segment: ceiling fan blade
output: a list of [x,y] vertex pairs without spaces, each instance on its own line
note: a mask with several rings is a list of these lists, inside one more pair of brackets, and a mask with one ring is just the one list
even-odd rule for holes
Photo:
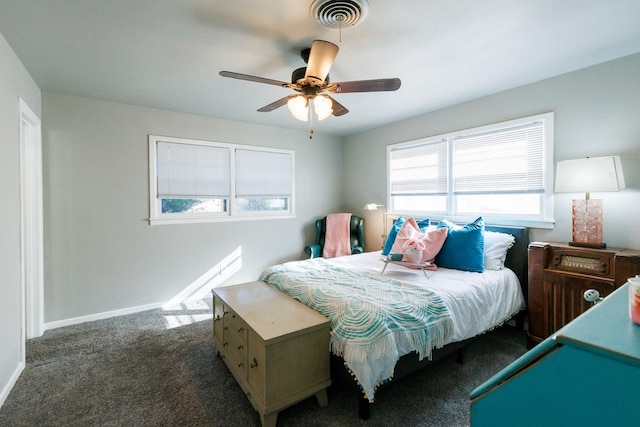
[[324,96],[327,96],[332,102],[332,108],[333,110],[332,114],[335,116],[341,116],[348,113],[350,111],[349,110],[333,98],[327,95]]
[[220,71],[219,74],[220,76],[249,81],[268,84],[284,87],[288,87],[289,83],[281,81],[260,77],[228,71]]
[[306,69],[305,78],[315,79],[324,82],[334,61],[339,49],[337,45],[323,40],[313,40]]
[[337,93],[370,92],[385,91],[394,91],[400,88],[402,82],[397,78],[391,78],[389,79],[379,79],[343,82],[331,83],[326,90],[330,92]]
[[257,110],[259,112],[269,112],[274,110],[286,104],[288,100],[292,97],[297,95],[290,95],[285,97],[284,97],[273,102]]

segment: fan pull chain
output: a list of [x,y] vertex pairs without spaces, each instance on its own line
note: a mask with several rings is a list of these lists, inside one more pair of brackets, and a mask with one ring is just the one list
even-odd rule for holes
[[309,136],[310,141],[313,137],[314,130],[313,129],[313,102],[308,102],[308,120],[310,125]]

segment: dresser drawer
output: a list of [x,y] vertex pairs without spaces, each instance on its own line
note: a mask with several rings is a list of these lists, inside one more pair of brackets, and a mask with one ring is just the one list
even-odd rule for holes
[[231,350],[232,349],[246,352],[246,334],[238,334],[234,329],[229,329],[224,332],[224,340],[226,344],[227,350]]
[[224,328],[225,340],[233,340],[237,344],[246,344],[247,338],[247,328],[245,324],[241,321],[237,321],[230,325],[225,324]]
[[246,376],[247,366],[247,354],[245,341],[241,340],[237,334],[232,332],[225,336],[225,361],[230,370],[234,371],[235,374],[240,373],[243,377]]
[[246,375],[247,347],[247,325],[234,311],[227,307],[227,311],[224,317],[224,321],[223,336],[226,359],[227,364],[231,370],[244,376]]
[[241,335],[244,335],[246,341],[246,336],[247,326],[245,322],[233,311],[229,310],[225,317],[225,326],[228,326],[232,330]]

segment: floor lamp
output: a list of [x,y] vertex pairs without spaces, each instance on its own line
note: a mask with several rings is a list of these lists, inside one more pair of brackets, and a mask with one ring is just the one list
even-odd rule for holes
[[383,223],[382,236],[381,234],[382,240],[382,246],[383,248],[386,241],[386,232],[387,218],[385,206],[380,204],[373,203],[369,203],[364,205],[364,210],[373,211],[380,209],[382,209],[383,213],[382,218],[383,216]]
[[606,248],[606,243],[603,242],[603,207],[602,200],[590,198],[590,192],[607,192],[618,191],[625,188],[624,178],[619,156],[589,158],[561,161],[557,163],[555,189],[556,193],[566,192],[585,193],[585,198],[572,200],[572,241],[568,245],[595,248]]

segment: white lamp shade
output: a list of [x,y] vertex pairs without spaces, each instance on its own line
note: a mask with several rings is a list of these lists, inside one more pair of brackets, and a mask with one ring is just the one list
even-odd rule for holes
[[384,208],[384,205],[382,205],[374,203],[369,203],[364,205],[364,210],[368,210],[373,211],[378,209],[379,208]]
[[607,156],[605,157],[589,158],[561,161],[557,163],[556,173],[555,188],[555,193],[568,192],[584,193],[597,192],[605,192],[618,191],[625,188],[624,178],[619,156]]
[[333,111],[332,106],[332,102],[330,98],[324,95],[316,95],[313,101],[314,103],[314,109],[319,120],[321,121],[325,119],[330,115],[331,115]]
[[308,107],[306,98],[302,95],[298,95],[290,98],[287,102],[288,109],[296,119],[303,121],[308,121]]

